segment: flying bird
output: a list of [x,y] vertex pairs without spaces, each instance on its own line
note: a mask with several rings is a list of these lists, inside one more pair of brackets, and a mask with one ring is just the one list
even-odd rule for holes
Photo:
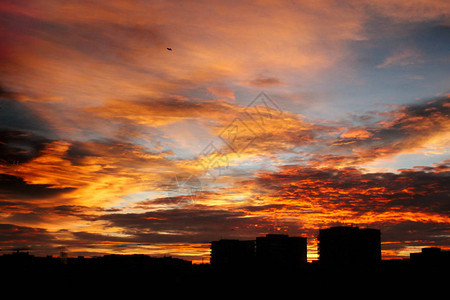
[[167,50],[172,51],[172,48],[167,48]]

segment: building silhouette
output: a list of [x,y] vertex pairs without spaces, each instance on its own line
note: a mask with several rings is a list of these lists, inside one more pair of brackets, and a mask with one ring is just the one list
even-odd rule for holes
[[247,240],[223,239],[211,242],[211,265],[217,267],[248,267],[257,265],[263,267],[288,267],[299,266],[307,262],[307,239],[303,237],[292,237],[282,234],[268,234],[263,237],[257,237],[256,240]]
[[320,231],[321,261],[306,262],[306,238],[270,234],[253,240],[222,240],[211,242],[211,264],[194,264],[190,261],[178,258],[166,257],[153,257],[143,254],[112,254],[90,257],[67,257],[66,263],[58,256],[53,257],[49,255],[41,257],[17,250],[9,254],[0,255],[0,267],[6,276],[16,282],[29,283],[38,279],[44,280],[44,286],[56,282],[73,285],[79,278],[83,278],[83,283],[92,283],[96,286],[106,286],[114,282],[131,286],[135,285],[148,287],[149,282],[154,287],[162,287],[169,291],[184,285],[187,289],[199,284],[203,286],[219,288],[240,286],[269,288],[276,287],[283,291],[286,287],[301,287],[308,288],[315,283],[324,288],[341,286],[353,291],[352,287],[366,285],[369,290],[390,282],[397,286],[399,278],[420,284],[433,279],[433,286],[445,286],[435,283],[448,278],[442,275],[449,270],[450,252],[439,248],[425,248],[419,253],[411,253],[409,258],[386,260],[373,267],[372,263],[379,260],[379,231],[352,227],[335,227]]
[[256,260],[259,265],[269,267],[297,267],[307,263],[307,239],[303,237],[289,237],[288,235],[280,234],[268,234],[264,237],[256,237]]
[[443,251],[439,248],[435,247],[428,247],[426,248],[422,248],[420,253],[410,253],[410,260],[411,264],[422,267],[435,267],[444,265],[448,266],[450,262],[450,251]]
[[255,241],[251,240],[247,240],[243,241],[234,239],[222,239],[220,240],[211,242],[211,257],[210,262],[212,266],[219,267],[238,267],[249,266],[254,263],[255,253]]
[[363,266],[376,264],[381,261],[381,244],[380,231],[376,229],[365,228],[361,229],[357,227],[349,227],[340,226],[319,230],[319,258],[321,266],[343,265],[352,266]]

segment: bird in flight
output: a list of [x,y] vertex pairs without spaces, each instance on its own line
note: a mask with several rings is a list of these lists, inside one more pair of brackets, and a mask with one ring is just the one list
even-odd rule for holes
[[172,48],[167,48],[167,50],[172,51]]

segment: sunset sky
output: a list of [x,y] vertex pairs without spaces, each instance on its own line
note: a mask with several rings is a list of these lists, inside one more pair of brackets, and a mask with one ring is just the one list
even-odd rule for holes
[[69,256],[142,253],[157,256],[168,255],[198,262],[209,262],[209,242],[220,238],[251,239],[271,232],[308,237],[308,260],[317,260],[317,230],[342,224],[381,229],[382,259],[405,257],[430,245],[450,250],[450,2],[445,0],[315,1],[191,1],[0,0],[0,255],[22,247],[37,255],[58,255],[63,249]]

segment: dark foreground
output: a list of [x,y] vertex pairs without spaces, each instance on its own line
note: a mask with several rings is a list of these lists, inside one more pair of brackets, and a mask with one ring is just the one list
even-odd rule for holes
[[211,291],[215,293],[212,297],[233,291],[239,294],[245,292],[264,294],[264,290],[279,293],[295,290],[297,294],[309,291],[329,294],[346,292],[360,294],[362,288],[365,294],[387,292],[394,288],[404,294],[413,294],[419,290],[426,290],[428,297],[441,290],[446,292],[449,279],[449,262],[437,262],[433,264],[414,264],[407,260],[383,261],[376,265],[368,266],[321,266],[317,263],[310,263],[295,267],[240,266],[214,267],[208,264],[192,264],[191,262],[172,258],[153,258],[138,255],[112,256],[94,259],[83,258],[63,260],[55,258],[39,258],[23,255],[0,256],[0,265],[4,279],[2,281],[6,288],[14,283],[18,291],[32,286],[41,291],[53,291],[57,288],[74,293],[86,290],[107,293],[140,291],[140,294],[148,292],[161,291],[167,294],[178,294]]

